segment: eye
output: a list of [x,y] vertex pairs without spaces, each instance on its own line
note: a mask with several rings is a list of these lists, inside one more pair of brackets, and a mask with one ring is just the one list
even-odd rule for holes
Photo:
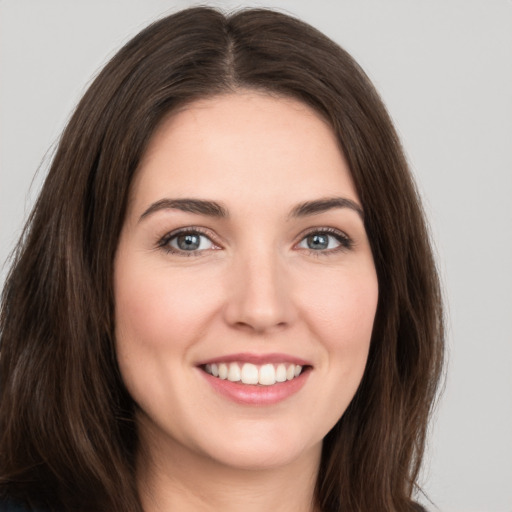
[[335,252],[336,250],[347,249],[351,248],[352,244],[351,240],[347,236],[340,232],[334,231],[319,230],[319,231],[310,232],[302,239],[298,245],[299,248],[317,252]]
[[208,236],[196,230],[175,232],[165,236],[159,243],[159,246],[172,253],[179,253],[188,255],[207,250],[216,249],[217,247]]

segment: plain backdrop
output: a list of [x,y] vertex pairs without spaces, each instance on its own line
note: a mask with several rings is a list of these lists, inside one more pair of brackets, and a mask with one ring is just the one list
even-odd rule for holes
[[[263,2],[203,1],[226,9],[254,5],[278,8],[313,24],[353,54],[376,84],[397,126],[425,202],[437,248],[448,307],[449,366],[445,392],[437,413],[422,481],[430,501],[422,499],[429,509],[450,512],[512,512],[512,58],[512,2],[508,0],[300,0],[280,0]],[[119,47],[150,21],[197,2],[160,0],[0,0],[0,262],[5,262],[16,241],[45,174],[52,149],[72,109],[94,75]],[[6,265],[1,267],[0,285],[6,276]]]

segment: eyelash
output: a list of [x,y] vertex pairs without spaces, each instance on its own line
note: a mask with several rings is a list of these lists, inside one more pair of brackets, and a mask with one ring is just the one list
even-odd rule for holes
[[[169,245],[172,240],[182,235],[190,234],[195,235],[199,235],[207,238],[214,246],[217,245],[210,232],[198,227],[188,227],[173,231],[168,233],[158,240],[156,246],[169,254],[173,254],[188,257],[196,257],[201,255],[207,249],[199,250],[198,249],[189,251],[176,249]],[[317,257],[326,256],[339,252],[350,251],[353,247],[353,240],[341,231],[333,228],[324,227],[312,229],[302,234],[298,243],[302,243],[306,238],[312,235],[327,235],[334,238],[340,245],[334,248],[322,250],[307,249],[302,248],[310,254]]]

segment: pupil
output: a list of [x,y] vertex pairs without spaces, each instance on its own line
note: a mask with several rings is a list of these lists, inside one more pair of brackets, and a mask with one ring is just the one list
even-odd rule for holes
[[199,247],[200,243],[200,236],[193,234],[187,234],[179,236],[177,241],[180,249],[187,251],[195,250]]
[[308,247],[311,249],[327,249],[328,245],[328,236],[326,235],[320,234],[316,234],[308,237]]

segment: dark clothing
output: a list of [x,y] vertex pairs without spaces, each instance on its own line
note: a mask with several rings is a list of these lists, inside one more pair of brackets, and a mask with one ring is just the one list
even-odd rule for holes
[[24,506],[10,500],[4,500],[0,498],[0,512],[45,512],[40,509],[35,509],[27,508]]

